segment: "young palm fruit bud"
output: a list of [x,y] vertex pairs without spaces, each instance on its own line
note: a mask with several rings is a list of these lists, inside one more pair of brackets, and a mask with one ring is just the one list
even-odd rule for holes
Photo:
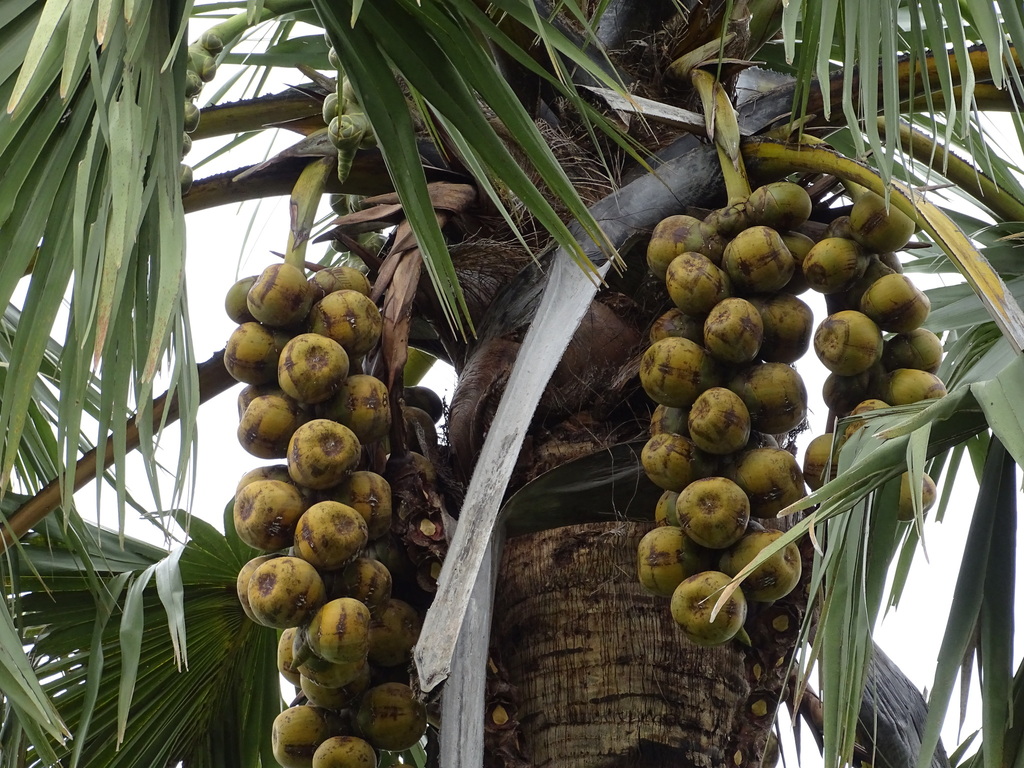
[[335,736],[322,743],[313,756],[312,768],[377,768],[377,754],[371,745],[358,737],[350,736]]
[[822,390],[822,395],[824,403],[830,410],[839,415],[845,415],[858,403],[868,397],[869,392],[873,391],[873,378],[870,370],[853,376],[840,376],[833,373],[826,378]]
[[353,598],[338,598],[324,604],[313,615],[308,628],[308,638],[311,649],[320,658],[326,661],[343,664],[365,661],[369,645],[369,636],[370,612],[364,604]]
[[215,78],[217,66],[214,56],[212,55],[200,45],[192,45],[188,46],[188,68],[198,74],[203,83],[209,83]]
[[217,56],[223,50],[224,44],[222,38],[215,32],[211,30],[207,30],[199,38],[198,44],[212,56]]
[[311,705],[333,710],[343,710],[353,705],[370,686],[371,678],[371,671],[368,663],[364,662],[360,667],[360,671],[355,679],[341,687],[332,687],[324,686],[301,674],[299,687]]
[[757,355],[762,345],[764,329],[763,321],[760,314],[754,305],[744,299],[736,298],[726,298],[713,307],[704,322],[703,333],[703,342],[705,347],[712,356],[725,363],[741,364],[753,360]]
[[727,240],[732,238],[753,224],[747,212],[746,201],[711,211],[704,219],[704,223],[721,237]]
[[369,539],[374,540],[385,534],[390,528],[392,513],[392,501],[390,485],[385,478],[378,474],[368,471],[355,471],[331,494],[334,499],[350,506],[360,513],[367,525]]
[[665,280],[669,295],[675,305],[683,312],[693,316],[704,316],[719,302],[730,295],[729,279],[724,272],[703,255],[693,252],[684,252],[675,258],[668,266]]
[[729,389],[717,387],[707,390],[698,397],[689,411],[688,422],[688,430],[690,438],[699,449],[714,455],[726,455],[742,449],[750,438],[751,420],[749,411],[741,398]]
[[339,484],[358,463],[361,447],[356,437],[349,428],[328,419],[315,419],[297,427],[289,443],[287,454],[289,472],[293,480],[300,485],[316,490],[323,490]]
[[926,329],[919,328],[907,333],[898,334],[886,340],[883,346],[882,364],[889,371],[901,368],[909,368],[923,370],[933,374],[937,372],[942,360],[943,345],[937,335]]
[[678,496],[678,492],[668,491],[664,491],[656,504],[654,514],[656,525],[661,526],[671,526],[678,527],[679,523],[675,505]]
[[863,275],[844,291],[841,299],[842,307],[849,309],[859,309],[861,299],[866,291],[878,280],[886,275],[897,274],[897,272],[879,260],[877,255],[872,254],[869,258],[868,265]]
[[186,155],[190,153],[193,145],[193,141],[190,135],[186,133],[182,133],[182,157],[188,156]]
[[386,683],[369,690],[363,696],[356,717],[357,727],[364,738],[377,749],[399,751],[411,748],[420,740],[426,730],[427,718],[425,705],[418,700],[409,686],[399,683]]
[[884,331],[903,333],[913,331],[924,322],[930,312],[930,302],[927,296],[915,286],[908,276],[901,274],[890,274],[879,279],[864,292],[859,305],[862,312],[872,319]]
[[805,385],[799,373],[791,366],[781,363],[762,363],[749,366],[738,373],[729,383],[729,388],[741,398],[749,412],[753,429],[768,434],[783,434],[798,427],[806,419],[808,398]]
[[354,290],[368,297],[371,291],[371,284],[365,275],[357,269],[345,266],[337,266],[317,271],[309,280],[314,292],[314,302],[318,302],[331,293],[341,290]]
[[192,99],[199,95],[202,90],[204,84],[198,73],[190,68],[186,70],[185,81],[184,95],[186,99]]
[[816,242],[806,235],[798,232],[781,232],[780,236],[794,258],[795,267],[793,275],[790,280],[782,289],[786,294],[797,295],[805,292],[810,286],[804,274],[802,264],[804,259]]
[[422,622],[416,610],[406,602],[390,598],[377,616],[371,618],[370,631],[370,646],[368,656],[370,663],[383,667],[393,667],[406,665],[411,658],[412,649],[419,637]]
[[274,721],[272,731],[272,749],[275,761],[283,768],[311,768],[314,754],[319,746],[332,735],[332,726],[328,719],[326,710],[314,706],[302,705],[288,708],[279,714]]
[[943,398],[947,393],[946,387],[938,377],[928,372],[915,369],[896,369],[888,374],[882,386],[882,399],[894,406],[907,405],[929,399]]
[[[321,416],[335,421],[348,427],[354,433],[361,444],[365,445],[381,439],[388,435],[391,425],[391,414],[387,387],[381,380],[369,375],[357,374],[348,377],[341,385],[334,396],[322,405],[320,412]],[[429,430],[436,433],[432,421]]]
[[763,338],[759,352],[761,359],[765,361],[791,364],[802,358],[809,348],[814,326],[813,312],[805,302],[790,293],[779,293],[772,296],[752,298],[752,304],[758,309],[763,325]]
[[855,202],[850,214],[851,235],[863,246],[870,251],[878,253],[901,250],[913,234],[916,226],[915,221],[893,205],[887,208],[885,199],[871,191],[865,191]]
[[392,576],[386,566],[378,561],[360,556],[343,569],[334,585],[334,589],[342,596],[354,598],[366,605],[372,616],[378,615],[391,596],[392,586]]
[[365,521],[358,511],[347,505],[334,501],[322,501],[311,506],[302,513],[295,526],[293,539],[296,554],[319,569],[325,571],[336,570],[344,567],[355,558],[368,542],[368,531]]
[[362,356],[376,344],[381,334],[383,325],[381,316],[375,304],[366,296],[354,290],[340,290],[327,295],[313,306],[310,316],[310,330],[335,340],[353,357]]
[[309,313],[312,302],[313,293],[302,270],[288,263],[272,264],[264,269],[250,290],[247,299],[249,311],[257,320],[266,325],[280,328],[294,326],[303,322]]
[[802,474],[807,485],[812,491],[816,491],[829,480],[834,479],[838,473],[838,448],[833,455],[834,433],[825,433],[812,439],[807,446],[805,453]]
[[683,338],[669,337],[652,344],[642,357],[639,370],[642,386],[650,398],[656,402],[667,406],[683,408],[688,408],[702,391],[719,383],[721,376],[718,365],[699,344]]
[[191,166],[185,163],[181,164],[179,169],[180,175],[179,179],[180,183],[180,191],[183,196],[190,190],[194,180],[193,170]]
[[[905,471],[901,477],[897,517],[900,521],[910,521],[915,519],[915,514],[913,498],[910,482],[910,473]],[[931,477],[927,474],[922,474],[921,507],[922,514],[930,510],[937,500],[937,488]]]
[[880,329],[872,320],[862,313],[854,310],[844,310],[831,315],[821,322],[814,336],[814,349],[819,359],[830,372],[843,376],[852,376],[866,371],[880,359],[882,348],[882,338]]
[[724,242],[713,230],[694,217],[683,215],[675,215],[663,219],[654,229],[647,251],[647,263],[652,273],[660,279],[665,279],[668,266],[673,259],[680,254],[688,251],[702,253],[715,263],[719,263]]
[[257,276],[248,276],[240,279],[231,286],[225,296],[225,310],[229,318],[239,325],[250,322],[255,322],[255,319],[248,310],[247,299],[248,292],[256,280]]
[[244,613],[251,621],[256,622],[258,621],[252,613],[248,598],[248,588],[250,579],[257,568],[264,563],[278,556],[272,554],[256,556],[244,564],[240,570],[236,580],[236,590],[239,601]]
[[[851,411],[849,416],[854,417],[890,407],[888,403],[876,398],[869,398],[857,404]],[[865,426],[866,420],[862,418],[855,419],[847,424],[843,435],[844,441],[852,437],[855,432]]]
[[769,227],[755,226],[747,229],[737,235],[725,248],[722,264],[732,283],[735,292],[741,294],[776,292],[784,287],[791,279],[795,269],[795,260],[778,233]]
[[839,216],[830,222],[822,236],[822,239],[835,237],[849,239],[853,239],[851,223],[849,216]]
[[298,557],[281,556],[267,561],[258,566],[249,580],[248,595],[250,608],[258,623],[271,627],[283,629],[297,626],[305,622],[322,603],[325,595],[325,589],[322,579],[312,565]]
[[680,493],[675,504],[681,530],[698,545],[712,549],[723,549],[732,545],[743,536],[750,518],[750,503],[745,492],[735,482],[724,477],[710,477],[693,481]]
[[260,385],[276,381],[278,359],[282,348],[287,341],[287,337],[263,326],[256,322],[247,322],[238,326],[229,337],[224,354],[225,368],[235,380],[248,384]]
[[404,387],[403,396],[406,406],[421,409],[429,415],[431,421],[434,425],[444,417],[444,402],[436,392],[428,387],[422,386]]
[[[749,600],[760,602],[773,602],[787,596],[800,582],[802,567],[800,552],[795,542],[791,542],[756,567],[742,582],[745,597]],[[784,535],[780,530],[750,531],[723,554],[719,562],[720,570],[734,577],[767,547]]]
[[672,434],[659,434],[651,438],[642,449],[641,462],[649,479],[662,489],[679,492],[695,479],[706,475],[711,466],[688,437]]
[[670,597],[677,586],[685,579],[711,566],[709,555],[679,528],[670,526],[656,527],[644,535],[638,545],[637,564],[638,581],[648,591],[659,596]]
[[295,432],[306,420],[306,415],[295,400],[283,395],[263,395],[255,398],[250,402],[241,416],[237,430],[237,435],[240,445],[250,454],[264,459],[285,458],[289,442]]
[[241,539],[252,547],[266,551],[280,550],[291,545],[297,524],[307,505],[296,487],[292,484],[275,480],[258,480],[244,486],[236,495],[233,507],[233,519],[235,529]]
[[246,472],[240,479],[236,487],[236,495],[245,487],[254,482],[262,480],[276,480],[291,484],[292,482],[287,470],[287,465],[283,464],[276,464],[274,465],[260,466]]
[[843,292],[849,288],[865,273],[871,258],[855,241],[843,238],[826,238],[818,242],[807,254],[802,263],[803,273],[811,289],[823,294],[831,294]]
[[652,415],[651,425],[649,434],[652,436],[665,433],[689,436],[687,420],[688,416],[687,410],[679,408],[672,408],[659,404]]
[[751,507],[751,515],[760,518],[774,517],[783,509],[806,496],[802,472],[795,458],[786,450],[774,448],[757,448],[742,454],[729,472],[731,478],[747,494]]
[[323,121],[326,125],[339,116],[339,99],[336,91],[327,94],[322,105],[322,115]]
[[812,201],[804,188],[792,182],[781,181],[764,185],[752,191],[746,202],[746,212],[752,224],[763,225],[778,230],[794,229],[805,223],[811,215]]
[[293,338],[283,347],[278,364],[278,381],[282,390],[300,403],[307,404],[321,403],[331,398],[344,383],[349,371],[349,358],[344,349],[334,340],[312,333],[304,333]]
[[711,646],[725,644],[740,631],[746,618],[747,606],[742,590],[738,588],[732,593],[714,620],[711,619],[711,613],[719,598],[722,590],[732,579],[727,575],[717,571],[705,571],[685,579],[673,593],[670,605],[671,615],[690,641],[700,646]]
[[184,119],[183,128],[186,133],[193,133],[199,126],[201,114],[201,110],[191,101],[185,101],[183,108]]
[[284,629],[280,637],[277,652],[277,665],[280,675],[287,681],[296,687],[300,686],[300,680],[301,676],[297,668],[294,664],[294,643],[296,628]]
[[676,337],[688,339],[699,344],[703,341],[703,320],[686,314],[677,308],[673,308],[654,321],[649,333],[649,340],[651,344],[668,337]]

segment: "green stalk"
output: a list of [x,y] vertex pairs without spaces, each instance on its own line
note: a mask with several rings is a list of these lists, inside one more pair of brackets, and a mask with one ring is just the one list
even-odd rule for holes
[[336,159],[332,157],[324,157],[308,164],[300,175],[292,191],[290,201],[291,227],[284,261],[304,271],[306,248],[312,228],[316,220],[318,206],[326,184],[334,170]]

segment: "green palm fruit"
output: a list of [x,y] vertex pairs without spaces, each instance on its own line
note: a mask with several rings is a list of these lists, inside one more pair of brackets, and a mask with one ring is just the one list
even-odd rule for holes
[[[849,416],[853,417],[890,407],[888,403],[876,398],[869,398],[860,402],[850,411]],[[843,435],[844,441],[852,437],[854,433],[865,425],[865,418],[851,420],[846,426]]]
[[826,482],[836,477],[838,473],[838,449],[833,453],[834,434],[830,432],[814,437],[806,447],[802,471],[803,477],[808,487],[813,491],[817,490]]
[[266,551],[280,550],[291,545],[296,525],[306,508],[305,500],[294,485],[276,480],[258,480],[246,485],[236,494],[233,509],[233,520],[235,529],[241,539],[252,547]]
[[848,239],[853,239],[851,220],[849,216],[839,216],[830,222],[822,236],[823,239],[836,237]]
[[748,496],[753,517],[764,518],[777,516],[778,512],[806,496],[802,471],[793,455],[786,450],[775,448],[758,448],[743,453],[729,470],[728,475]]
[[183,128],[186,133],[192,133],[196,131],[200,123],[201,111],[192,101],[185,101],[183,108],[184,119]]
[[688,419],[688,432],[691,439],[696,446],[707,453],[717,455],[726,455],[739,450],[745,446],[750,437],[751,425],[751,416],[744,402],[737,394],[726,388],[716,387],[707,390],[699,396],[690,409]]
[[[900,491],[897,514],[898,519],[902,521],[910,521],[915,519],[915,513],[910,481],[910,472],[904,472],[901,477]],[[922,480],[921,501],[922,513],[929,511],[935,503],[937,498],[937,489],[935,483],[928,474],[922,474]]]
[[806,235],[798,232],[781,232],[780,236],[794,258],[794,272],[789,282],[782,289],[786,294],[797,295],[805,292],[810,287],[803,270],[803,261],[807,254],[816,242]]
[[678,496],[678,492],[668,491],[664,491],[656,504],[654,513],[655,521],[658,526],[673,526],[678,527],[679,523],[675,505]]
[[183,196],[190,190],[194,180],[193,170],[191,166],[185,163],[181,164],[179,169],[180,175],[179,179],[180,183],[180,192]]
[[695,480],[680,492],[676,502],[676,510],[681,530],[698,545],[712,549],[723,549],[732,545],[743,536],[750,518],[750,503],[745,492],[733,481],[724,477],[710,477]]
[[819,359],[830,372],[843,376],[852,376],[866,371],[880,359],[882,350],[882,339],[881,332],[876,323],[861,312],[850,310],[845,310],[830,315],[822,321],[814,335],[814,348]]
[[[795,542],[791,542],[756,567],[742,582],[745,598],[758,602],[773,602],[784,597],[794,590],[800,581],[802,566],[800,551]],[[780,530],[750,531],[723,554],[719,562],[720,571],[734,577],[767,547],[784,535]]]
[[683,580],[672,594],[670,606],[671,615],[690,641],[700,646],[711,646],[725,644],[740,631],[746,618],[747,606],[742,590],[738,588],[731,594],[714,620],[711,619],[711,613],[719,598],[721,591],[732,579],[727,575],[717,571],[705,571]]
[[941,341],[935,333],[926,329],[919,328],[912,331],[895,335],[886,340],[883,346],[882,365],[889,371],[899,368],[912,368],[926,371],[933,374],[937,372],[942,360],[943,346]]
[[364,738],[377,749],[396,751],[408,749],[415,745],[425,733],[427,721],[426,709],[408,686],[400,683],[387,683],[370,689],[363,696],[356,717],[357,727]]
[[700,393],[711,386],[717,386],[721,378],[719,367],[702,346],[687,339],[670,337],[652,344],[642,357],[639,370],[642,386],[650,398],[656,402],[667,406],[684,408],[689,407]]
[[332,586],[334,592],[341,596],[357,599],[366,605],[372,616],[378,615],[391,597],[392,587],[392,576],[384,563],[365,557],[358,557],[343,569]]
[[680,408],[672,408],[659,404],[655,409],[651,419],[650,436],[663,433],[667,433],[688,436],[688,411]]
[[861,299],[866,291],[878,280],[887,275],[896,274],[896,271],[881,261],[878,255],[872,254],[869,258],[868,265],[863,275],[844,291],[842,297],[842,308],[851,309],[859,309]]
[[266,395],[274,395],[290,399],[282,389],[278,386],[276,381],[271,383],[258,385],[248,385],[241,390],[237,398],[238,415],[240,420],[251,402],[258,397]]
[[885,199],[871,191],[865,191],[855,202],[850,214],[851,235],[863,246],[870,251],[878,253],[901,250],[913,235],[916,225],[913,219],[892,205],[887,208]]
[[402,406],[402,414],[405,427],[407,446],[410,450],[416,451],[422,454],[430,454],[437,450],[439,446],[437,432],[434,422],[428,413],[418,408],[407,406]]
[[799,185],[791,182],[781,181],[764,185],[752,191],[746,202],[745,210],[751,224],[767,226],[777,230],[787,230],[794,229],[805,223],[811,215],[812,201],[805,189]]
[[365,521],[358,511],[347,505],[334,501],[321,501],[311,506],[301,514],[294,527],[294,545],[296,554],[319,569],[325,571],[336,570],[344,567],[355,558],[368,542],[368,529]]
[[334,340],[312,333],[295,335],[282,349],[278,363],[278,383],[283,391],[300,403],[307,404],[321,403],[329,399],[344,385],[349,369],[349,358],[344,349]]
[[663,219],[654,229],[647,251],[647,263],[652,273],[660,279],[665,279],[668,266],[673,259],[680,254],[688,251],[701,253],[716,264],[720,262],[724,240],[711,228],[692,216],[676,215]]
[[358,737],[350,736],[337,736],[329,739],[320,745],[313,757],[312,768],[377,768],[377,754],[371,745]]
[[341,483],[358,463],[361,447],[356,437],[349,428],[328,419],[315,419],[297,427],[289,442],[287,454],[289,472],[293,480],[300,485],[316,490],[326,489]]
[[287,465],[283,464],[276,464],[258,467],[248,471],[240,479],[236,487],[236,495],[246,486],[254,482],[261,480],[275,480],[285,482],[291,484],[292,482],[287,470]]
[[443,400],[434,390],[424,386],[404,387],[403,398],[406,406],[417,408],[423,410],[429,415],[431,421],[434,425],[444,417],[445,409]]
[[229,337],[224,351],[224,364],[230,375],[238,381],[248,384],[260,385],[276,381],[278,357],[288,338],[255,322],[247,322],[238,326]]
[[826,238],[818,242],[807,254],[802,263],[803,272],[810,288],[822,294],[833,294],[846,291],[864,274],[870,262],[870,257],[855,241],[843,238]]
[[208,30],[199,37],[198,44],[212,56],[217,56],[223,50],[224,45],[222,38],[214,30]]
[[759,354],[763,361],[791,364],[802,358],[809,348],[814,326],[814,319],[812,310],[806,303],[794,295],[787,293],[778,293],[771,296],[753,298],[751,302],[757,309],[762,320],[763,336]]
[[769,227],[755,226],[742,231],[726,246],[722,261],[723,268],[730,278],[734,291],[739,294],[773,293],[782,289],[792,278],[795,268],[795,260],[778,233]]
[[709,567],[710,558],[706,552],[678,528],[671,526],[661,526],[653,529],[643,536],[638,546],[637,563],[638,580],[647,591],[665,597],[670,597],[677,586],[685,579]]
[[361,662],[366,659],[369,646],[369,627],[371,618],[368,608],[361,602],[353,598],[338,598],[325,603],[313,614],[307,631],[309,644],[314,653],[323,660],[340,664]]
[[337,92],[330,92],[324,99],[322,106],[322,117],[325,124],[329,123],[339,116],[339,100]]
[[279,673],[285,680],[295,686],[299,688],[301,675],[294,663],[294,641],[297,629],[293,627],[283,630],[279,639],[277,654],[277,665]]
[[859,402],[868,397],[869,392],[873,391],[873,377],[870,369],[854,376],[840,376],[834,373],[829,375],[823,384],[822,395],[825,405],[832,411],[838,415],[845,415]]
[[660,434],[652,437],[645,445],[641,453],[641,462],[649,479],[662,489],[679,492],[695,479],[705,475],[710,471],[710,463],[704,458],[690,438],[673,434]]
[[360,513],[366,522],[370,541],[378,539],[390,529],[392,514],[392,500],[390,484],[381,475],[368,471],[354,471],[331,493],[334,499],[350,506]]
[[297,626],[307,620],[322,603],[325,595],[325,589],[322,579],[313,566],[300,558],[283,556],[268,560],[257,567],[250,578],[248,586],[248,598],[251,611],[257,622],[266,626],[283,629]]
[[947,393],[946,387],[938,377],[926,371],[914,369],[897,369],[890,372],[882,385],[882,399],[894,406],[907,405],[929,399],[943,398]]
[[247,302],[247,295],[258,276],[249,276],[237,280],[228,290],[225,297],[225,310],[229,318],[234,322],[240,325],[249,322],[255,322],[255,318],[249,313]]
[[304,322],[309,314],[312,303],[313,293],[302,270],[288,263],[272,264],[264,269],[250,290],[247,299],[249,311],[258,321],[268,326],[282,328],[295,326]]
[[338,687],[332,687],[324,686],[303,675],[299,676],[299,686],[311,705],[333,710],[343,710],[355,703],[370,686],[371,678],[371,671],[368,663],[364,662],[360,667],[360,671],[355,679],[345,685]]
[[894,274],[884,276],[877,280],[864,292],[859,305],[862,312],[873,320],[884,331],[906,333],[917,329],[926,319],[930,310],[930,300],[905,274]]
[[337,266],[317,271],[309,280],[314,292],[314,302],[318,302],[331,293],[341,290],[354,290],[363,295],[369,297],[372,287],[367,277],[357,269],[345,266]]
[[186,99],[192,99],[199,95],[202,90],[204,84],[198,73],[191,69],[186,69],[184,95]]
[[275,759],[282,768],[312,768],[313,755],[318,747],[332,735],[332,726],[327,716],[327,711],[314,706],[302,705],[288,708],[279,714],[274,721],[272,731],[272,751]]
[[745,299],[737,298],[726,298],[712,308],[704,322],[703,331],[703,343],[708,352],[716,359],[725,363],[739,364],[751,361],[756,357],[762,346],[764,331],[763,320],[755,305]]
[[327,661],[319,658],[310,652],[309,657],[296,667],[302,676],[321,688],[336,689],[342,688],[350,685],[357,681],[363,673],[367,664],[365,659],[340,663]]
[[368,352],[377,342],[382,332],[383,322],[379,311],[374,303],[366,296],[356,290],[339,290],[327,295],[314,305],[310,313],[310,330],[335,340],[353,357],[359,357]]
[[182,149],[181,153],[183,157],[187,156],[190,152],[192,148],[193,144],[193,140],[189,134],[183,132],[182,137]]
[[668,266],[665,279],[668,293],[676,307],[685,313],[697,317],[706,315],[717,303],[730,295],[730,286],[729,279],[725,272],[704,256],[695,252],[684,252],[675,258]]
[[745,201],[711,211],[704,219],[704,223],[725,240],[732,238],[753,224],[747,212]]
[[258,621],[252,612],[248,598],[248,588],[250,579],[257,568],[264,563],[278,556],[270,554],[254,557],[244,564],[240,570],[236,580],[236,590],[239,601],[244,613],[251,621],[256,622]]
[[676,337],[688,339],[698,344],[702,343],[703,337],[703,319],[688,315],[677,308],[673,308],[654,321],[649,333],[649,340],[651,344],[668,337]]
[[217,66],[215,58],[204,48],[200,45],[195,44],[188,46],[188,68],[198,74],[203,83],[209,83],[215,78]]
[[748,409],[753,429],[768,434],[783,434],[798,427],[806,419],[808,399],[806,388],[800,375],[794,368],[783,363],[756,363],[739,371],[729,383],[729,388],[740,397]]
[[246,408],[241,417],[237,428],[237,435],[240,445],[250,454],[263,459],[285,458],[289,442],[296,431],[306,420],[306,414],[295,400],[285,395],[263,395],[252,400]]
[[[351,429],[361,444],[365,445],[384,438],[388,435],[391,425],[391,412],[387,387],[381,380],[369,375],[357,374],[348,377],[341,385],[333,396],[320,407],[320,415],[344,425]],[[432,421],[429,430],[436,435]]]
[[372,664],[382,667],[406,666],[411,658],[413,648],[419,637],[422,622],[416,610],[406,602],[391,597],[383,606],[379,614],[371,618],[370,631],[370,645],[368,655],[369,660]]

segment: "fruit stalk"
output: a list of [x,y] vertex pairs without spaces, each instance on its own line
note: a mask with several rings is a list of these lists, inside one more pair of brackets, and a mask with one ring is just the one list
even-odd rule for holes
[[333,172],[336,160],[334,157],[324,157],[308,164],[300,175],[292,191],[290,199],[290,229],[287,249],[285,256],[285,262],[300,269],[304,269],[306,247],[316,218],[318,205],[328,179]]
[[700,69],[694,69],[691,73],[691,80],[701,99],[704,110],[708,136],[714,139],[728,196],[728,204],[733,205],[746,200],[751,190],[740,149],[741,137],[736,112],[723,86],[709,73]]

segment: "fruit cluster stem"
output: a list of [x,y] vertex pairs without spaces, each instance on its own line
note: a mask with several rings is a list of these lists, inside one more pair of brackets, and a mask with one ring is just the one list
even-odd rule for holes
[[312,228],[315,224],[318,206],[327,182],[334,170],[336,157],[324,157],[309,163],[301,173],[292,191],[290,202],[290,217],[291,223],[287,248],[285,256],[285,262],[301,269],[305,268],[305,252]]

